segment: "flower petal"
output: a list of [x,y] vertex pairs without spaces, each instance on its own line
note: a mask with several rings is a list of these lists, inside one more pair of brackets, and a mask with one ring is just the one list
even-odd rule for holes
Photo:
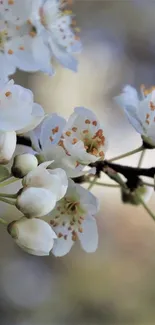
[[79,233],[79,238],[82,246],[85,251],[89,253],[95,252],[98,246],[98,233],[96,221],[94,218],[87,217],[84,221],[82,225],[83,227],[83,233]]
[[68,184],[68,179],[66,173],[63,169],[59,168],[51,170],[49,170],[49,171],[51,178],[50,190],[53,192],[53,190],[57,198],[57,201],[61,199],[65,194],[67,190]]
[[78,61],[69,53],[67,53],[66,49],[60,46],[51,38],[49,40],[49,44],[51,48],[51,50],[53,54],[59,62],[61,64],[66,68],[71,70],[75,72],[77,72]]
[[115,97],[115,99],[118,105],[119,105],[123,108],[125,113],[127,116],[129,121],[136,130],[138,133],[143,134],[143,127],[141,121],[140,121],[138,112],[140,103],[136,89],[128,85],[129,86],[124,87],[123,92],[120,96]]
[[52,151],[51,143],[53,145],[58,143],[62,134],[64,128],[66,123],[65,119],[56,114],[52,114],[44,120],[41,126],[40,143],[42,147],[45,151],[46,148],[51,148]]
[[33,129],[34,129],[40,124],[43,119],[45,115],[44,111],[41,105],[40,105],[36,103],[34,103],[32,107],[32,114],[31,116],[32,120],[30,124],[26,127],[22,129],[17,131],[17,134],[23,134],[28,132],[32,130]]
[[53,255],[58,256],[56,257],[60,257],[66,255],[71,249],[74,243],[72,240],[70,235],[69,234],[66,240],[62,237],[63,238],[59,238],[54,241],[54,245],[52,251]]

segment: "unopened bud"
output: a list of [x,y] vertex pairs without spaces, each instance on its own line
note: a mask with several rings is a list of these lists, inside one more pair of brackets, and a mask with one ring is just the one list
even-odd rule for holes
[[55,207],[56,203],[56,196],[53,194],[47,189],[43,188],[32,187],[28,187],[21,190],[17,198],[16,205],[16,206],[25,216],[29,218],[36,217],[40,217],[45,215],[49,213]]
[[13,131],[9,132],[0,132],[0,164],[7,164],[11,159],[14,153],[16,146],[16,133]]
[[57,237],[55,233],[47,222],[44,221],[39,219],[28,219],[24,217],[20,219],[20,220],[12,222],[8,227],[8,231],[19,247],[21,248],[28,253],[39,256],[42,256],[49,255],[51,250],[53,247],[54,241]]
[[139,205],[141,204],[141,200],[139,200],[139,196],[146,204],[148,202],[151,197],[151,196],[153,192],[153,189],[154,188],[143,185],[142,186],[138,186],[136,190],[132,192],[129,190],[125,190],[123,189],[121,190],[122,200],[125,204],[126,203],[134,205]]
[[27,174],[38,166],[38,161],[36,157],[32,154],[28,153],[24,153],[26,154],[23,154],[15,156],[12,168],[12,170],[11,170],[13,175],[18,178],[22,178],[27,175]]

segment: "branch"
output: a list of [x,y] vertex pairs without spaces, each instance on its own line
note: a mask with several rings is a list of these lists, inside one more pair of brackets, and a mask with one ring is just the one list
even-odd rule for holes
[[127,178],[128,179],[141,176],[146,176],[152,178],[154,178],[155,172],[155,167],[147,168],[142,168],[126,166],[109,162],[105,160],[106,161],[98,161],[95,163],[90,165],[93,167],[96,167],[97,172],[98,176],[102,170],[104,172],[107,168],[108,167],[121,174]]

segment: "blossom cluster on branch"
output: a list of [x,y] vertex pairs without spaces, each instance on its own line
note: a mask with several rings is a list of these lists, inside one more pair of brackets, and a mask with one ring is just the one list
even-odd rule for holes
[[[0,0],[0,7],[0,188],[15,182],[20,182],[20,189],[16,194],[0,193],[0,200],[17,208],[21,215],[8,224],[1,216],[0,222],[7,226],[7,230],[19,247],[31,254],[42,256],[52,254],[56,256],[62,256],[68,253],[78,238],[82,247],[87,252],[94,252],[98,246],[98,232],[95,217],[99,209],[98,199],[90,191],[93,185],[112,186],[120,189],[123,202],[137,205],[141,203],[154,220],[155,217],[146,204],[152,193],[154,184],[145,183],[141,176],[154,177],[155,172],[154,168],[148,169],[140,168],[145,149],[155,148],[155,92],[154,87],[148,90],[142,85],[140,99],[135,89],[130,86],[125,87],[121,95],[114,99],[123,109],[131,124],[142,137],[142,144],[140,148],[108,160],[106,154],[108,142],[105,129],[92,110],[82,107],[76,107],[70,117],[66,120],[55,113],[47,115],[39,104],[35,103],[32,91],[14,83],[10,76],[15,72],[16,68],[26,71],[41,71],[50,75],[54,75],[53,61],[55,57],[65,68],[77,71],[77,60],[73,54],[81,51],[81,43],[78,35],[79,31],[74,15],[70,8],[71,0]],[[138,167],[121,166],[112,162],[140,151],[141,155]],[[16,148],[19,142],[25,144],[25,138],[31,147],[31,153],[25,148],[25,153],[16,155]],[[114,182],[111,184],[105,184],[97,181],[103,172]],[[89,185],[87,189],[80,184],[85,183]]]

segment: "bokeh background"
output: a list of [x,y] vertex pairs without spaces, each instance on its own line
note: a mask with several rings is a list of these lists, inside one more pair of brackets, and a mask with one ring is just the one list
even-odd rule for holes
[[[98,325],[102,324],[111,325],[119,324],[126,325],[155,325],[155,224],[141,207],[135,207],[122,204],[119,189],[97,187],[92,190],[99,198],[101,207],[97,219],[99,230],[99,247],[96,253],[88,255],[77,244],[68,255],[62,258],[30,256],[17,248],[7,233],[0,226],[0,324],[5,325]],[[56,65],[57,72],[55,77],[51,78],[40,73],[28,74],[18,72],[15,77],[16,82],[30,88],[34,91],[36,101],[43,105],[46,112],[57,112],[67,117],[72,111],[75,106],[83,105],[94,110],[98,115],[106,130],[109,140],[108,158],[135,148],[139,146],[141,142],[140,138],[129,124],[121,109],[113,101],[113,97],[118,94],[124,84],[129,83],[138,88],[142,83],[149,87],[155,83],[155,0],[142,0],[75,0],[74,7],[78,23],[81,28],[81,36],[83,44],[83,51],[79,58],[79,71],[76,75]],[[17,211],[13,208],[9,209],[2,203],[0,207],[2,216],[9,220],[17,216]],[[147,151],[143,162],[144,166],[155,166],[155,155],[153,151]],[[123,159],[121,163],[136,166],[139,158],[139,153],[129,158]],[[149,203],[150,208],[155,211],[155,195],[153,195]],[[12,184],[12,192],[16,189]]]

